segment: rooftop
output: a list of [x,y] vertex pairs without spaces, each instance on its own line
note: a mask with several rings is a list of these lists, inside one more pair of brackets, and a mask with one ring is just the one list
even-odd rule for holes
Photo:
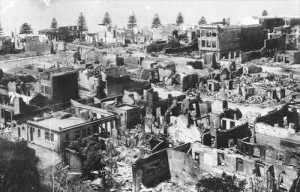
[[126,105],[116,106],[116,108],[123,110],[129,110],[135,108],[135,106],[133,106],[125,104]]
[[57,132],[65,130],[70,127],[75,126],[79,124],[81,124],[87,122],[83,119],[75,117],[71,116],[73,117],[70,117],[63,119],[54,118],[54,117],[49,118],[38,121],[30,121],[30,123],[35,125],[43,127]]

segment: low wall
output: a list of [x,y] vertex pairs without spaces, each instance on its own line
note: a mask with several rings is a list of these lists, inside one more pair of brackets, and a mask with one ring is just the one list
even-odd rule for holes
[[66,164],[68,164],[71,170],[73,171],[80,172],[82,171],[82,167],[83,163],[80,157],[79,158],[79,153],[73,150],[68,149],[66,148],[65,150],[64,157]]

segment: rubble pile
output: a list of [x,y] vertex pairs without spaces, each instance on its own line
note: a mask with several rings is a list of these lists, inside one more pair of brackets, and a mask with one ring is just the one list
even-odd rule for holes
[[114,180],[121,185],[120,189],[122,190],[120,191],[132,191],[132,171],[131,166],[132,165],[121,162],[117,162],[118,167],[118,171],[115,173],[113,175]]
[[112,175],[116,183],[118,183],[120,186],[120,190],[125,192],[126,191],[132,191],[132,163],[136,161],[140,156],[140,154],[139,150],[135,148],[134,149],[123,147],[125,146],[121,146],[117,148],[117,149],[120,153],[119,157],[117,161],[117,171]]
[[[151,191],[156,192],[196,192],[195,186],[185,184],[185,185],[181,183],[173,182],[164,182],[160,184]],[[149,189],[145,190],[142,189],[141,191],[149,191]]]
[[251,64],[257,65],[261,65],[273,67],[279,67],[283,65],[279,63],[274,63],[272,58],[268,58],[264,57],[262,58],[251,60],[251,61],[244,64],[248,65],[250,64],[253,65]]

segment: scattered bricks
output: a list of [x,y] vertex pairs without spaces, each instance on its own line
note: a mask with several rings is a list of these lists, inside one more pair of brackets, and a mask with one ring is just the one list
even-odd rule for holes
[[289,78],[292,79],[293,79],[293,77],[294,73],[292,71],[289,75]]
[[233,90],[233,81],[231,80],[227,80],[225,81],[226,85],[226,88],[229,90]]
[[219,117],[217,117],[217,118],[213,120],[214,126],[214,128],[218,129],[219,127],[220,129],[221,121]]
[[207,112],[210,113],[212,112],[212,105],[210,101],[206,101],[205,103],[207,104]]
[[126,135],[125,134],[126,127],[122,126],[121,128],[120,126],[120,135],[122,136]]
[[112,138],[115,139],[117,138],[118,134],[118,133],[117,129],[112,129]]
[[230,78],[231,80],[232,78],[232,80],[238,77],[239,76],[239,72],[237,71],[233,71],[232,73],[231,71]]
[[214,91],[218,91],[220,87],[219,88],[219,84],[218,81],[214,80],[208,80],[207,82],[209,91],[216,92]]
[[249,96],[253,96],[255,93],[255,88],[254,87],[250,87],[249,89],[248,87],[248,94]]
[[244,66],[243,69],[243,74],[248,74],[248,70],[249,70],[247,66]]
[[130,146],[131,138],[126,138],[126,146]]
[[207,103],[201,103],[199,104],[200,112],[201,116],[208,114],[208,110]]
[[137,145],[137,139],[133,139],[133,146],[136,147]]
[[125,136],[121,136],[121,140],[122,144],[126,145],[127,141],[126,143],[126,137]]

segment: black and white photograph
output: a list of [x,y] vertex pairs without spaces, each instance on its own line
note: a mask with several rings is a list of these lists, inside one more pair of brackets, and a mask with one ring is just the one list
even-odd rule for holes
[[300,192],[300,0],[0,0],[0,192]]

